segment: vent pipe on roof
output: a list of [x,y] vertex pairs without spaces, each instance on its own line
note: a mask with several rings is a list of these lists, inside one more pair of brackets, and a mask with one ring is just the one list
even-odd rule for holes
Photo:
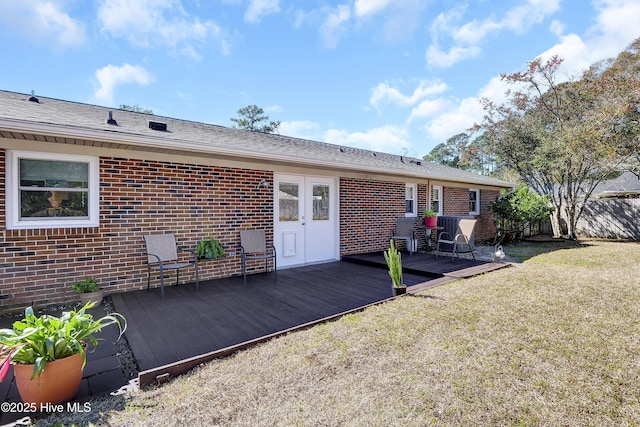
[[110,125],[113,125],[118,126],[117,122],[114,118],[113,120],[113,112],[111,111],[109,111],[108,115],[108,119],[106,123]]
[[35,93],[35,92],[33,89],[31,92],[31,96],[28,100],[31,102],[39,103],[39,99],[34,95]]

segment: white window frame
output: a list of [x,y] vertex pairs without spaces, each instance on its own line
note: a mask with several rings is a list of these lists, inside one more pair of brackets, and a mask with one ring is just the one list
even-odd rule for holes
[[[476,209],[469,212],[469,215],[479,215],[480,213],[480,190],[478,189],[470,188],[469,191],[470,195],[473,191],[476,195]],[[469,201],[471,200],[469,197]]]
[[[443,187],[441,186],[432,186],[432,190],[429,209],[433,209],[433,203],[434,201],[438,201],[438,211],[436,212],[438,216],[442,216],[443,214]],[[438,191],[439,198],[437,199],[434,198],[435,190],[439,190]]]
[[[99,226],[99,157],[77,155],[18,150],[6,150],[6,176],[5,183],[6,205],[6,229],[50,229],[61,228],[94,227]],[[60,217],[33,220],[20,220],[19,186],[20,182],[19,175],[19,159],[29,159],[59,161],[80,162],[88,164],[89,185],[88,192],[88,218]]]
[[406,198],[406,190],[410,188],[412,189],[413,199],[413,211],[411,212],[405,212],[405,217],[417,217],[417,205],[418,201],[417,194],[417,184],[415,183],[406,183],[405,188],[405,211],[406,209],[406,200],[410,200]]

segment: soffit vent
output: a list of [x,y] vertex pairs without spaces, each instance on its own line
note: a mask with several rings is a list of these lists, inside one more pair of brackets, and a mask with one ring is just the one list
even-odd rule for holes
[[167,124],[162,122],[149,121],[149,128],[153,130],[165,132],[167,131]]

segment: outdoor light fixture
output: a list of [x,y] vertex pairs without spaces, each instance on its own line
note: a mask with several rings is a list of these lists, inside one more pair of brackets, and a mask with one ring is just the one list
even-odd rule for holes
[[261,188],[261,187],[270,188],[270,184],[265,180],[267,179],[262,178],[260,182],[258,184],[256,188],[257,190]]

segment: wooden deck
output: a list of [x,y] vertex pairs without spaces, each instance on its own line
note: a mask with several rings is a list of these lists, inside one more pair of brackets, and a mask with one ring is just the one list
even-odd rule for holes
[[[129,320],[126,336],[141,371],[153,372],[158,368],[189,360],[184,370],[196,365],[201,360],[209,360],[225,349],[236,349],[248,342],[258,342],[284,331],[364,307],[393,297],[386,268],[350,262],[333,262],[278,271],[278,280],[274,282],[273,273],[261,273],[248,277],[246,286],[242,282],[242,276],[201,282],[199,293],[193,285],[172,286],[165,288],[165,299],[161,300],[159,289],[146,290],[111,295],[115,309]],[[411,293],[456,279],[451,276],[442,276],[435,280],[421,272],[407,271],[404,279]],[[453,264],[464,269],[474,267],[460,261]],[[415,259],[406,264],[419,263],[419,254],[414,254]],[[450,264],[449,259],[440,259],[437,264]],[[454,272],[453,268],[443,267],[450,273]],[[141,385],[149,384],[148,380],[141,380]],[[203,355],[211,356],[199,359]]]
[[[463,254],[461,258],[452,259],[450,254],[436,258],[432,253],[416,253],[412,255],[405,253],[402,254],[403,271],[408,273],[425,277],[426,280],[433,279],[439,279],[447,277],[456,279],[469,277],[491,271],[508,266],[510,264],[500,263],[494,263],[482,260],[474,260],[468,255]],[[384,257],[382,252],[371,253],[352,255],[343,257],[343,261],[387,269]]]

